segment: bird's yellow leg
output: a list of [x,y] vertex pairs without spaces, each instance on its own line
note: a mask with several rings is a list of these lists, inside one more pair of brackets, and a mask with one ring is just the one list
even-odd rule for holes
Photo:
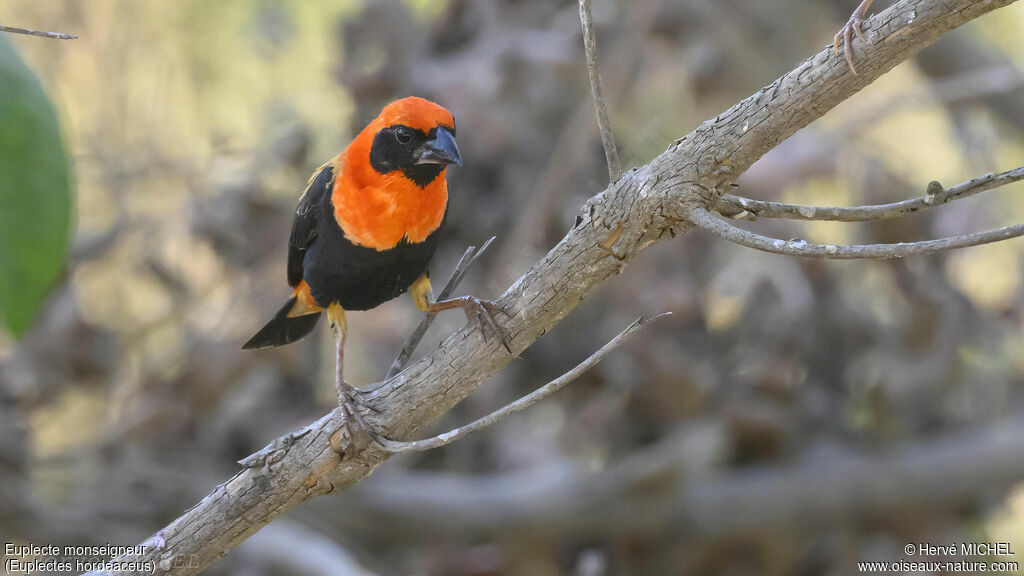
[[347,336],[347,324],[344,310],[337,302],[330,304],[327,310],[327,316],[330,328],[335,338],[337,356],[336,357],[336,383],[338,394],[339,404],[344,405],[345,399],[343,388],[349,386],[345,383],[343,375],[344,355],[344,347]]
[[434,301],[430,281],[425,272],[411,285],[410,290],[418,309],[429,314],[436,314],[441,311],[456,308],[462,308],[470,322],[475,323],[480,329],[486,341],[487,334],[485,325],[495,332],[498,336],[500,341],[507,351],[511,353],[507,335],[496,322],[493,313],[500,312],[509,317],[508,312],[492,301],[481,299],[471,296],[466,296],[439,301]]
[[[339,405],[346,416],[345,427],[349,434],[349,438],[355,440],[360,432],[364,432],[376,440],[381,436],[380,432],[367,426],[362,417],[359,410],[366,410],[372,412],[379,412],[364,403],[359,391],[346,382],[343,375],[344,357],[344,347],[347,336],[347,324],[343,307],[335,301],[327,309],[327,316],[331,330],[335,337],[337,354],[336,359],[336,385]],[[339,454],[344,450],[340,447],[336,448],[332,438],[332,446]]]
[[414,282],[410,288],[410,292],[418,309],[424,312],[428,312],[430,305],[433,301],[432,287],[428,276],[425,272]]

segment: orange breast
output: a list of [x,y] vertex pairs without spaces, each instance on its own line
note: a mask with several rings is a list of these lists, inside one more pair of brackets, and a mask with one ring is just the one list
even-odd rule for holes
[[454,127],[454,120],[450,112],[438,105],[421,98],[409,97],[394,102],[385,107],[379,116],[369,123],[343,152],[335,160],[333,165],[341,167],[331,197],[336,221],[348,239],[355,244],[383,251],[394,247],[404,238],[413,243],[423,241],[441,225],[446,210],[448,195],[445,169],[433,181],[422,189],[399,171],[381,174],[371,166],[370,155],[373,139],[379,130],[395,124],[402,124],[428,132],[431,128],[439,126]]
[[394,247],[404,238],[413,243],[422,241],[439,227],[443,221],[448,199],[447,185],[444,171],[432,182],[422,189],[398,171],[382,175],[374,171],[367,158],[365,171],[353,166],[354,162],[345,162],[341,173],[337,179],[332,195],[335,219],[347,238],[353,243],[378,250],[386,250]]

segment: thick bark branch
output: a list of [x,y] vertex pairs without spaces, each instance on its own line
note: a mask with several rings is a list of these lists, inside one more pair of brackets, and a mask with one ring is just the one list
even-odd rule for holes
[[[684,219],[692,205],[715,206],[722,189],[773,147],[948,31],[990,11],[1011,4],[1014,0],[901,0],[864,23],[866,42],[855,42],[859,76],[851,74],[845,62],[833,55],[830,46],[782,77],[683,138],[649,164],[629,172],[586,203],[579,223],[545,256],[507,290],[498,302],[515,316],[501,320],[516,354],[554,327],[600,283],[619,272],[645,247],[691,226]],[[309,499],[345,489],[365,478],[389,456],[369,442],[346,446],[340,457],[328,441],[344,423],[340,410],[334,410],[300,432],[276,441],[247,467],[161,531],[167,543],[160,551],[150,545],[143,558],[156,562],[158,574],[188,575],[199,572],[279,515]],[[365,400],[381,413],[372,419],[393,438],[406,438],[453,407],[512,358],[495,338],[486,343],[476,329],[463,329],[446,339],[442,346],[393,378],[371,387]],[[610,247],[618,257],[608,257],[607,239],[617,238]]]

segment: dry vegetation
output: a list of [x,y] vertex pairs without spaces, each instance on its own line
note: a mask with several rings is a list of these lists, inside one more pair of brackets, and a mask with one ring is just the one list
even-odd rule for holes
[[[79,220],[72,265],[38,325],[20,343],[0,342],[0,541],[134,544],[149,537],[237,471],[236,461],[333,408],[333,353],[326,329],[312,341],[270,352],[242,353],[238,347],[282,297],[285,235],[300,183],[388,100],[407,93],[428,96],[455,110],[466,166],[453,176],[450,227],[433,273],[443,278],[467,245],[499,237],[468,275],[461,290],[496,297],[566,234],[584,202],[607,184],[607,169],[590,99],[576,2],[502,0],[430,2],[141,2],[106,0],[65,6],[15,0],[0,8],[0,23],[76,33],[74,44],[29,37],[15,41],[61,109],[76,168]],[[906,542],[1008,541],[1024,533],[1024,496],[1014,490],[1024,458],[1024,276],[1021,240],[895,262],[832,262],[762,254],[700,232],[652,246],[529,349],[420,436],[461,425],[536,388],[582,360],[637,316],[672,311],[571,386],[527,411],[440,450],[392,458],[366,482],[297,507],[209,569],[208,574],[601,574],[746,574],[851,573],[857,560],[898,560]],[[768,154],[737,180],[743,197],[820,206],[879,204],[921,196],[932,179],[947,186],[1023,164],[1024,11],[1019,3],[952,33]],[[645,164],[680,137],[821,50],[857,2],[693,0],[595,2],[604,89],[624,168]],[[904,218],[860,224],[763,220],[747,227],[770,236],[825,244],[888,243],[956,235],[1024,221],[1019,183]],[[346,372],[354,385],[379,381],[420,316],[408,297],[352,316]],[[463,322],[457,313],[437,319],[420,352],[428,352]]]

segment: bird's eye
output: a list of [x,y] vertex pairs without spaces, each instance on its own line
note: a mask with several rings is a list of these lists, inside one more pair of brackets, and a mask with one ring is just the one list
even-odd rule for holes
[[412,133],[408,128],[404,127],[398,127],[395,131],[395,136],[398,142],[404,145],[409,144],[412,140]]

